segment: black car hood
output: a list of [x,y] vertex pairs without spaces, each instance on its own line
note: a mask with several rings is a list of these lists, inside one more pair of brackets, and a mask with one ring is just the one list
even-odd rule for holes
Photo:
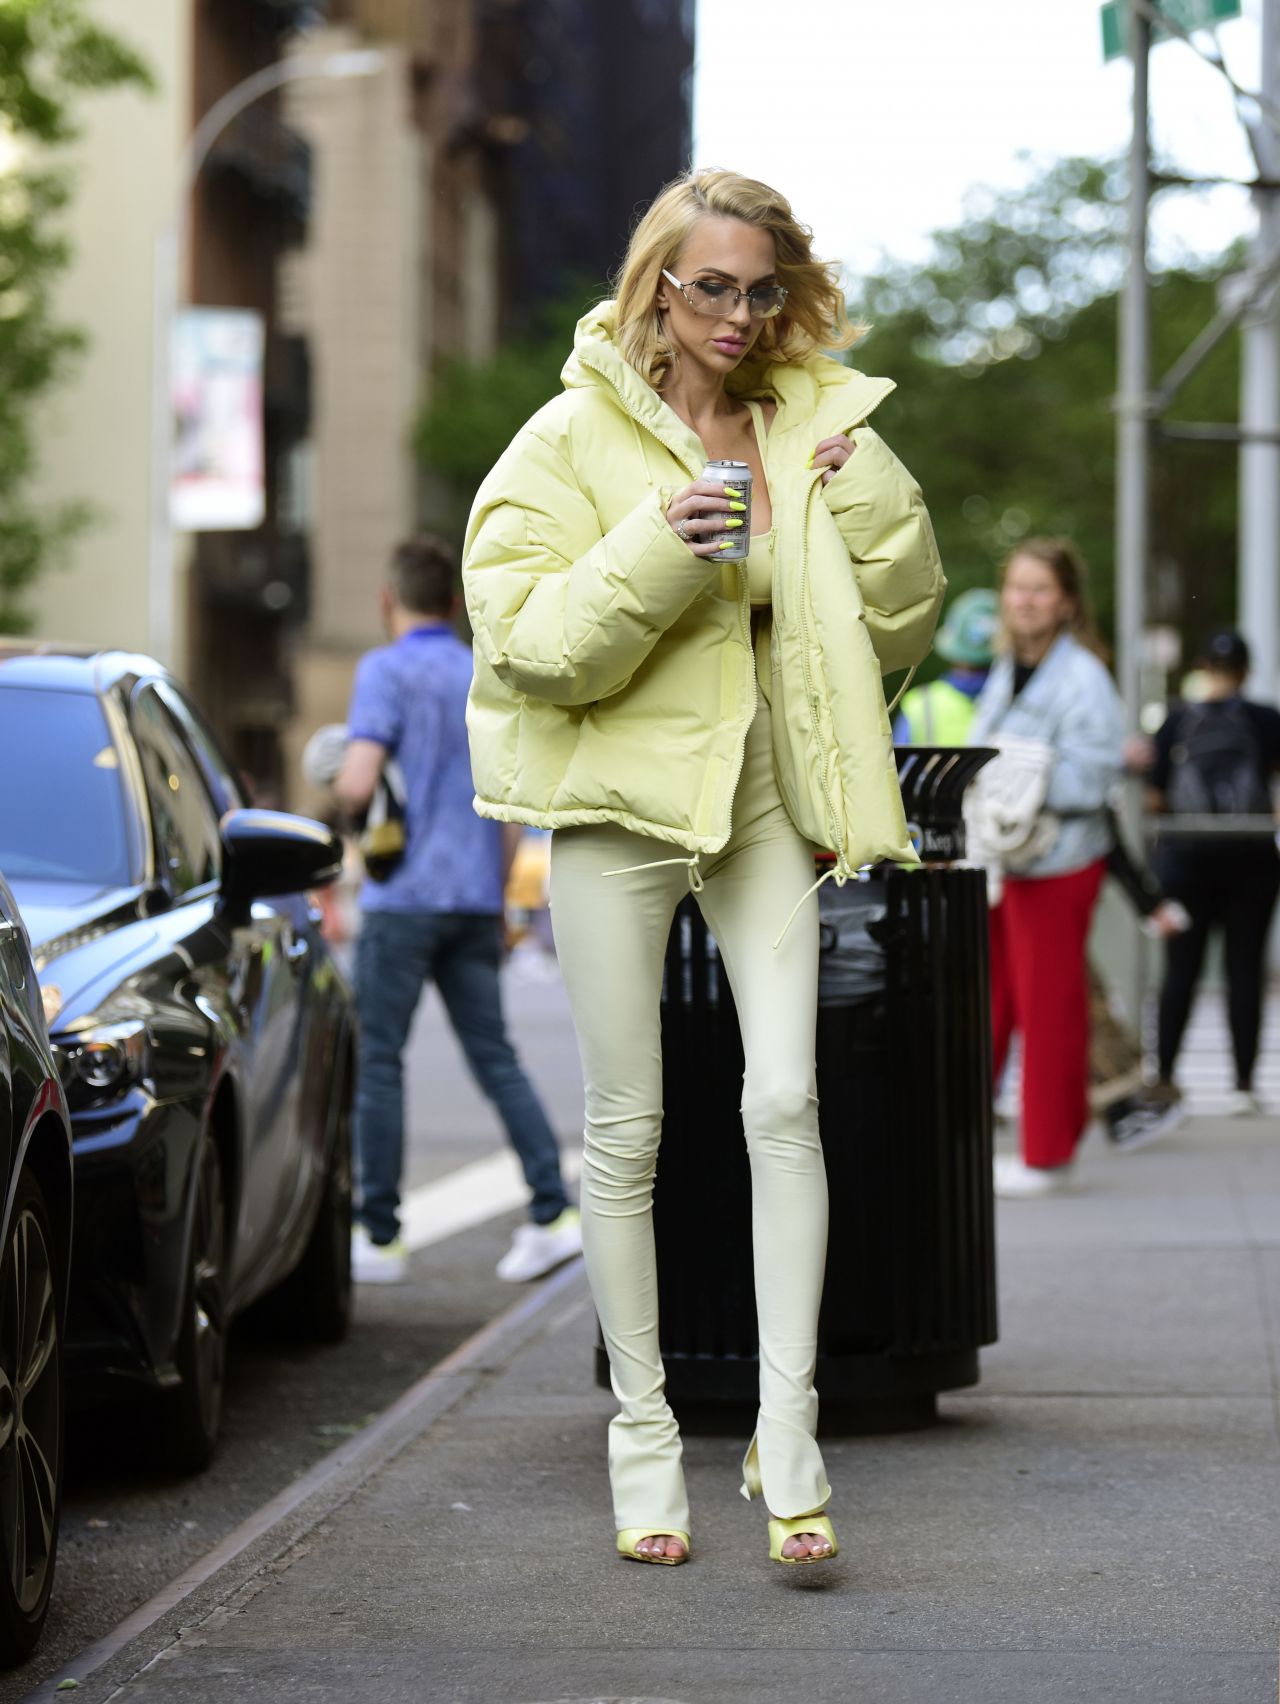
[[138,954],[154,940],[155,928],[140,911],[141,887],[103,887],[93,884],[40,880],[18,880],[10,883],[31,939],[34,963],[42,984],[56,984],[61,992],[60,1011],[67,1014],[81,991]]
[[126,922],[138,920],[141,889],[62,881],[17,879],[10,883],[29,936],[38,967]]

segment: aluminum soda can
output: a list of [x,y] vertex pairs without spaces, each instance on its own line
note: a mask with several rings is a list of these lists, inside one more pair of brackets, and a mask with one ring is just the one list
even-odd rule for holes
[[700,477],[704,481],[722,483],[731,486],[741,494],[737,500],[745,504],[745,509],[732,517],[742,522],[742,526],[703,536],[706,542],[728,543],[729,547],[718,552],[717,560],[732,562],[744,560],[749,553],[750,545],[753,474],[747,462],[728,460],[714,460],[709,462]]

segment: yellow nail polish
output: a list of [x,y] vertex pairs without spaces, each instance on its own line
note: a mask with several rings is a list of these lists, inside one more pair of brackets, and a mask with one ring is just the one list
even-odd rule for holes
[[742,527],[744,523],[740,518],[727,518],[724,523],[726,530]]
[[733,498],[740,498],[743,494],[741,489],[730,486],[726,484],[723,488],[726,495]]
[[720,541],[717,548],[722,551],[730,549],[734,547],[734,541],[730,540]]
[[734,512],[740,512],[745,513],[746,509],[745,503],[741,502],[730,502],[730,510]]
[[813,464],[813,453],[811,452],[806,462],[806,468],[812,468]]

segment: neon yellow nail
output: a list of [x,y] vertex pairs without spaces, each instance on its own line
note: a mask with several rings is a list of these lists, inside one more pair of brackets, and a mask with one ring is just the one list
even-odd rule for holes
[[730,486],[726,484],[723,488],[726,495],[733,498],[740,498],[743,494],[741,489]]
[[745,503],[741,502],[730,502],[730,510],[734,512],[740,512],[745,513],[746,509]]
[[722,551],[727,550],[734,547],[734,541],[730,540],[720,541],[717,548]]
[[727,518],[724,523],[726,530],[742,527],[744,523],[740,518]]
[[814,453],[812,451],[806,461],[806,468],[813,468]]

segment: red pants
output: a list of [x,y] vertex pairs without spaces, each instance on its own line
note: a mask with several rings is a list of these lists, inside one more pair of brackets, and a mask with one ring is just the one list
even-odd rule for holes
[[1085,963],[1086,937],[1105,868],[1101,860],[1068,875],[1006,880],[1003,897],[990,916],[991,976],[994,1065],[998,1080],[1014,1030],[1021,1032],[1023,1046],[1021,1133],[1024,1159],[1029,1166],[1047,1168],[1069,1163],[1088,1120],[1088,997]]

